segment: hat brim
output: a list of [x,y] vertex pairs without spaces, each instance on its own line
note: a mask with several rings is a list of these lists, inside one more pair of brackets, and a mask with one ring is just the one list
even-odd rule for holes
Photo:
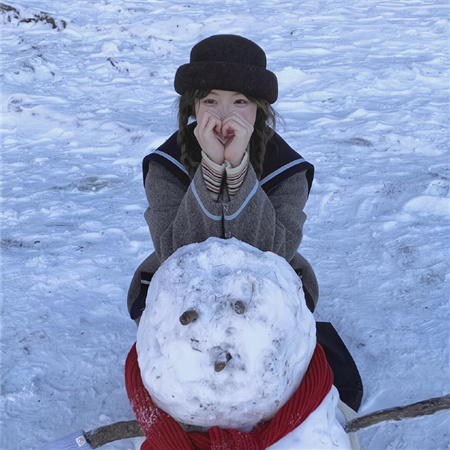
[[243,94],[266,99],[271,104],[277,100],[278,94],[278,85],[276,75],[268,70],[257,66],[218,61],[206,61],[204,62],[195,62],[183,65],[179,67],[175,76],[174,85],[176,93],[183,94],[189,90],[205,89],[209,90],[216,89],[238,92]]

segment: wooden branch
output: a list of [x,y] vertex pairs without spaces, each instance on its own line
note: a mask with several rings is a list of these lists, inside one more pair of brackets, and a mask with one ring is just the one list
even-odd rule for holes
[[84,434],[86,439],[93,449],[95,449],[113,441],[143,436],[145,436],[136,420],[119,422],[89,431]]
[[444,396],[430,399],[422,401],[402,407],[395,407],[374,412],[367,415],[356,418],[347,423],[344,427],[345,431],[349,433],[357,431],[361,429],[366,428],[384,421],[394,420],[397,421],[407,418],[412,418],[426,415],[430,415],[442,410],[450,409],[450,395],[446,395]]
[[[433,414],[439,411],[450,409],[450,394],[445,396],[429,399],[405,406],[401,407],[396,407],[378,411],[367,415],[356,418],[347,423],[344,428],[347,433],[355,432],[361,429],[366,428],[384,421],[394,420],[396,421]],[[145,436],[136,420],[124,422],[119,422],[86,432],[84,436],[93,449],[98,448],[108,443],[118,440],[126,439],[143,436]]]

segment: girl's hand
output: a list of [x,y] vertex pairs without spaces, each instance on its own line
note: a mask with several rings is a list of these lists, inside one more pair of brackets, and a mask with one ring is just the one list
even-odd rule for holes
[[203,114],[201,120],[197,122],[197,124],[194,130],[194,134],[198,141],[201,148],[211,160],[217,164],[222,165],[225,159],[225,154],[224,140],[222,137],[222,121],[214,112],[208,111]]
[[252,125],[239,114],[235,111],[233,111],[224,118],[221,128],[221,134],[225,140],[224,145],[224,159],[230,162],[231,166],[234,167],[238,166],[241,162],[248,145],[254,129]]
[[213,111],[207,111],[202,116],[194,130],[194,133],[202,149],[213,162],[220,165],[226,160],[234,167],[238,166],[242,160],[254,129],[252,125],[242,116],[238,112],[234,111],[228,114],[223,120]]

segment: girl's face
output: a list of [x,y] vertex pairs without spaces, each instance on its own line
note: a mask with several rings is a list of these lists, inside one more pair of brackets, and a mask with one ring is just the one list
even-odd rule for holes
[[254,126],[256,118],[257,109],[257,105],[249,100],[246,96],[241,93],[214,89],[210,91],[208,95],[201,99],[197,99],[195,104],[196,116],[197,121],[201,121],[205,114],[211,114],[222,121],[232,113],[236,113],[244,118],[249,123]]

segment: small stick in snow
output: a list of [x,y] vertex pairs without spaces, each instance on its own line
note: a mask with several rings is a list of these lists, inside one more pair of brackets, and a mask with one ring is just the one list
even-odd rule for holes
[[132,438],[141,436],[145,436],[136,420],[129,421],[119,422],[92,430],[85,433],[85,437],[87,441],[94,450],[108,443],[119,440]]
[[394,420],[398,421],[407,418],[412,418],[426,415],[430,415],[445,409],[450,409],[450,395],[446,395],[444,396],[430,399],[422,401],[402,407],[395,407],[374,412],[367,415],[356,418],[347,423],[344,427],[346,432],[351,433],[366,428],[384,421]]

